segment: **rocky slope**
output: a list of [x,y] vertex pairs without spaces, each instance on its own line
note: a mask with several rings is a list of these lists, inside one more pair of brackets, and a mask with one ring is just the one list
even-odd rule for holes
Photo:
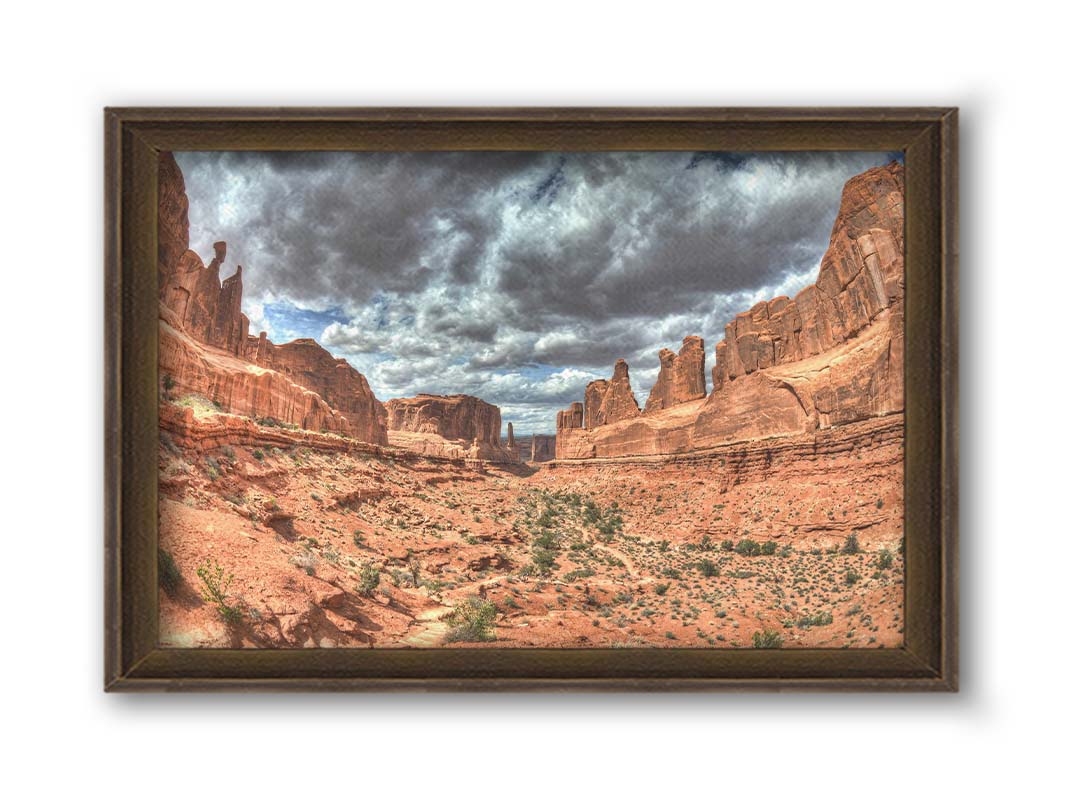
[[[661,352],[661,373],[644,412],[638,416],[625,404],[626,412],[609,421],[602,412],[605,387],[617,382],[620,361],[612,382],[600,381],[587,388],[585,408],[577,402],[557,416],[557,458],[586,458],[679,453],[736,441],[793,435],[903,411],[903,167],[895,163],[868,171],[848,181],[816,283],[799,292],[795,300],[783,297],[759,303],[726,325],[724,338],[716,345],[711,394],[699,401],[697,372],[698,348],[694,336],[681,375],[678,368],[683,357]],[[589,422],[590,399],[598,412],[597,422]],[[681,384],[677,402],[673,392]]]
[[167,396],[200,395],[227,411],[253,417],[267,418],[315,431],[323,430],[343,433],[371,443],[386,444],[383,406],[375,397],[364,376],[342,359],[336,359],[310,338],[275,346],[262,332],[255,338],[248,334],[249,321],[241,311],[242,291],[242,266],[223,281],[219,272],[227,254],[224,241],[214,244],[215,256],[207,267],[189,245],[188,201],[182,174],[171,153],[161,153],[159,163],[159,196],[158,263],[160,310],[159,371]]

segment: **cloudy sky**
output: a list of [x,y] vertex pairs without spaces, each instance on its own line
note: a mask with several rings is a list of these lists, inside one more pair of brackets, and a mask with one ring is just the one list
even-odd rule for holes
[[380,400],[423,393],[471,393],[499,406],[518,433],[554,432],[555,411],[582,397],[588,381],[609,376],[616,357],[629,361],[635,394],[642,405],[657,375],[659,348],[678,349],[684,335],[704,335],[710,361],[725,322],[760,299],[794,293],[815,279],[846,179],[900,155],[888,153],[320,153],[177,153],[190,201],[191,248],[208,257],[216,239],[229,243],[225,275],[244,265],[244,307],[254,333],[264,329],[275,343],[311,336],[364,373]]

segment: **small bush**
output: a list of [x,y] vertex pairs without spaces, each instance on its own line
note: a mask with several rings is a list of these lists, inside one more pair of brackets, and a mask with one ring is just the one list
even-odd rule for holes
[[745,556],[752,556],[759,555],[761,551],[760,545],[756,542],[746,538],[739,541],[736,546],[736,552]]
[[833,622],[833,617],[831,613],[826,611],[822,611],[812,615],[807,615],[803,616],[796,621],[796,626],[805,629],[811,627],[828,625]]
[[159,585],[168,595],[173,595],[177,590],[181,584],[183,579],[175,561],[171,553],[160,547],[157,552],[158,573]]
[[883,547],[878,556],[877,563],[877,567],[883,570],[887,570],[891,568],[893,563],[893,557],[889,550]]
[[775,552],[777,547],[776,542],[768,541],[763,543],[761,547],[761,553],[764,555],[773,555]]
[[546,575],[552,572],[557,566],[553,552],[548,549],[540,547],[535,547],[532,552],[532,565],[540,575]]
[[205,602],[215,605],[222,619],[229,624],[238,623],[242,617],[240,609],[227,603],[228,595],[228,589],[234,577],[232,573],[226,574],[222,566],[208,558],[196,571],[202,585],[201,596]]
[[253,457],[257,460],[261,461],[265,458],[263,451],[259,449],[255,449],[253,453]]
[[379,569],[370,564],[365,564],[360,572],[359,587],[359,591],[363,594],[369,596],[376,590],[380,582],[380,573]]
[[654,588],[655,594],[662,596],[666,593],[669,588],[669,584],[657,584]]
[[697,570],[705,577],[716,577],[720,575],[720,569],[716,564],[708,559],[703,559],[697,563]]
[[860,547],[857,534],[851,532],[846,538],[845,545],[841,548],[841,552],[850,555],[860,553]]
[[857,583],[860,579],[860,575],[852,570],[847,570],[845,577],[845,581],[847,585],[851,586]]
[[491,641],[495,639],[495,627],[494,623],[498,612],[496,607],[492,602],[483,600],[477,597],[471,597],[458,606],[447,620],[449,627],[447,642],[468,642]]
[[757,649],[777,649],[782,647],[783,641],[781,634],[775,631],[765,631],[758,631],[753,634],[753,647]]
[[728,539],[721,542],[720,549],[724,552],[730,552],[734,550],[734,542]]

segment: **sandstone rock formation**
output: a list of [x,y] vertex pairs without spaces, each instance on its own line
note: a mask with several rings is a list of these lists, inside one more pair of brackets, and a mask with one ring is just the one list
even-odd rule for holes
[[513,429],[509,438],[510,445],[501,442],[501,417],[499,408],[476,397],[465,395],[442,396],[421,394],[413,398],[398,398],[387,401],[384,406],[387,417],[389,443],[430,456],[506,462],[518,462],[522,457],[514,443]]
[[385,410],[372,392],[364,376],[341,359],[336,359],[311,339],[303,339],[276,346],[262,332],[257,338],[248,336],[248,318],[241,312],[242,290],[242,266],[220,283],[220,269],[226,258],[226,243],[216,242],[214,258],[206,268],[189,246],[188,202],[182,173],[171,153],[161,153],[159,160],[158,268],[160,305],[159,370],[172,384],[174,394],[200,394],[232,413],[272,419],[312,430],[337,431],[372,443],[385,444]]
[[584,419],[586,429],[592,429],[596,427],[636,417],[641,413],[634,396],[629,381],[628,365],[624,359],[618,359],[615,364],[613,375],[610,381],[601,379],[588,383],[585,394]]
[[659,352],[660,370],[657,380],[650,393],[644,409],[645,413],[666,409],[678,404],[705,397],[706,393],[705,362],[704,339],[698,336],[686,336],[679,354],[665,348]]
[[[313,431],[324,431],[359,435],[346,417],[332,408],[317,393],[297,384],[278,372],[261,369],[248,362],[201,343],[161,319],[159,345],[159,372],[171,382],[169,393],[173,396],[198,395],[216,403],[220,409],[230,413],[275,421]],[[358,437],[373,443],[385,443],[385,436],[368,434]]]
[[220,281],[220,270],[226,256],[226,245],[223,241],[214,243],[215,256],[206,268],[197,253],[188,249],[189,241],[188,204],[183,177],[171,153],[162,153],[159,162],[158,270],[160,302],[175,313],[179,326],[199,341],[219,347],[235,355],[239,355],[248,331],[248,319],[241,313],[242,269],[239,265],[234,273],[224,281]]
[[246,355],[250,361],[261,367],[281,373],[294,382],[316,392],[333,408],[347,417],[352,427],[351,433],[361,439],[374,442],[383,440],[384,431],[380,423],[380,409],[382,405],[373,394],[365,377],[343,359],[335,358],[312,339],[297,339],[283,345],[274,345],[262,333],[259,337],[249,337]]
[[556,440],[555,436],[537,435],[531,436],[531,445],[529,454],[526,460],[532,463],[550,461],[555,458],[555,444]]
[[574,402],[568,409],[562,410],[557,413],[557,430],[570,429],[579,429],[583,428],[583,404],[579,402]]
[[506,445],[509,450],[514,450],[516,446],[515,438],[514,434],[513,423],[509,422],[507,426],[507,441]]
[[872,169],[845,183],[840,210],[815,284],[800,291],[794,301],[782,296],[755,306],[726,325],[724,338],[716,347],[716,363],[711,372],[714,389],[720,389],[725,382],[770,366],[796,361],[827,351],[859,333],[883,311],[903,298],[903,167],[895,161],[888,166]]
[[[662,350],[660,376],[642,415],[626,414],[608,420],[604,410],[613,381],[596,381],[586,390],[585,429],[572,424],[583,413],[579,403],[557,416],[557,458],[587,458],[688,452],[732,442],[801,434],[903,411],[903,168],[895,162],[854,177],[844,187],[840,209],[816,283],[802,290],[793,301],[783,296],[758,304],[726,325],[724,339],[715,346],[716,362],[712,370],[713,391],[702,401],[693,398],[696,383],[681,379],[681,395],[674,395],[681,357]],[[697,342],[692,342],[688,359],[696,362]],[[696,377],[692,364],[683,373]],[[596,409],[595,421],[590,425],[591,409]]]
[[419,393],[415,398],[395,398],[384,403],[388,416],[388,428],[392,430],[436,434],[446,439],[473,442],[476,438],[482,447],[500,447],[501,416],[499,408],[480,399],[469,395],[439,396]]

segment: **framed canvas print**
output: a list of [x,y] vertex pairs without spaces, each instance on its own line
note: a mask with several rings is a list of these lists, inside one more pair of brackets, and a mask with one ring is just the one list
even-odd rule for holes
[[956,111],[940,109],[140,109],[106,110],[106,686],[109,690],[242,689],[788,689],[956,690]]

